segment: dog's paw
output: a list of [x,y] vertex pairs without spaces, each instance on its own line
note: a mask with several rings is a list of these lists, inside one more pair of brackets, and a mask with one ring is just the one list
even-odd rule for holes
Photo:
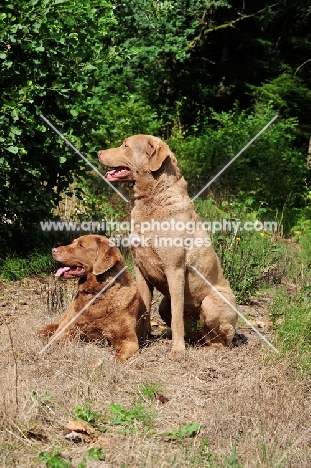
[[50,337],[54,334],[58,327],[58,324],[50,324],[45,327],[40,329],[37,331],[37,335],[45,337]]
[[123,356],[118,354],[117,352],[114,357],[115,357],[115,361],[119,363],[125,364],[127,362],[127,358]]
[[180,362],[185,360],[186,350],[185,352],[185,347],[184,343],[177,346],[172,346],[172,348],[168,356],[169,360]]

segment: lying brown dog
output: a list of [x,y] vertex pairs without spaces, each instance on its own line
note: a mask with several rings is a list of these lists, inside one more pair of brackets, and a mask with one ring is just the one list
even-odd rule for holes
[[[98,235],[86,235],[74,240],[70,245],[52,249],[53,258],[62,265],[57,271],[56,276],[67,279],[79,278],[77,294],[58,324],[52,324],[39,331],[40,334],[49,336],[56,332],[56,334],[64,330],[56,340],[65,339],[79,330],[81,335],[89,339],[101,339],[105,337],[117,350],[116,357],[123,362],[139,350],[139,339],[145,339],[150,327],[148,315],[144,304],[132,277],[126,269],[120,274],[125,265],[124,261],[118,249],[110,244],[106,237]],[[96,298],[88,307],[87,304],[98,294]],[[69,326],[68,324],[75,316],[78,316]],[[84,311],[79,313],[85,307]]]
[[[207,236],[207,232],[199,226],[200,219],[194,210],[194,206],[187,193],[187,184],[178,168],[177,161],[167,144],[156,137],[149,135],[135,135],[125,139],[122,145],[117,148],[99,151],[98,157],[103,164],[113,169],[106,173],[105,178],[111,182],[122,182],[131,181],[135,183],[134,188],[135,203],[132,213],[135,235],[131,249],[136,269],[136,281],[148,311],[150,310],[153,288],[157,288],[164,296],[158,312],[172,329],[172,353],[181,353],[185,347],[184,339],[185,329],[191,335],[197,335],[208,344],[218,343],[229,345],[233,339],[237,318],[235,297],[223,275],[219,260]],[[179,228],[190,223],[197,225],[193,231]],[[147,234],[148,239],[143,239],[149,222],[151,227]],[[179,229],[173,229],[177,224]]]

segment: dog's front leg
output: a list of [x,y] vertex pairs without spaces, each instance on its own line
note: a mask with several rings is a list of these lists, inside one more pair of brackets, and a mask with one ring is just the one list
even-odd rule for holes
[[59,322],[58,327],[55,331],[55,336],[50,339],[53,341],[59,341],[67,338],[72,334],[74,329],[77,325],[77,319],[79,319],[79,317],[78,316],[76,320],[74,319],[79,311],[77,311],[74,303],[75,302],[71,303],[66,311],[61,318]]
[[146,280],[140,270],[137,266],[135,266],[135,270],[136,282],[138,290],[141,296],[146,308],[146,312],[145,316],[147,321],[149,322],[148,328],[148,332],[149,334],[151,330],[150,319],[150,314],[151,304],[153,293],[153,285]]
[[167,280],[170,294],[171,302],[171,316],[172,344],[171,355],[179,355],[185,351],[184,330],[184,297],[185,275],[184,267],[175,267],[174,269],[170,268],[170,269],[166,271]]

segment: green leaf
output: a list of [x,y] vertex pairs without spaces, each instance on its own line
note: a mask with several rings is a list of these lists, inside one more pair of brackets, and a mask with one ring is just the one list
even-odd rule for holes
[[18,110],[16,108],[12,110],[11,114],[12,118],[13,116],[14,122],[20,119],[19,118]]
[[12,153],[15,154],[17,154],[19,149],[18,147],[14,146],[9,146],[11,147],[7,147],[7,150]]
[[187,437],[192,437],[196,435],[200,427],[200,423],[192,423],[185,426],[167,433],[161,434],[161,436],[167,439],[179,439]]
[[91,64],[86,64],[88,65],[85,65],[84,69],[87,70],[92,70],[97,68],[97,67]]

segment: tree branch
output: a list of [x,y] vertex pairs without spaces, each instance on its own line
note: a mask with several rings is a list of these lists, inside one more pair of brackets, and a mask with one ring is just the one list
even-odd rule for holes
[[[279,3],[279,2],[276,3],[268,6],[255,12],[255,13],[247,15],[240,13],[238,13],[239,17],[234,20],[228,22],[217,26],[206,29],[204,29],[204,25],[202,28],[200,32],[189,44],[188,49],[192,49],[201,41],[202,37],[212,32],[230,27],[234,27],[236,23],[237,23],[245,19],[247,19],[255,16],[265,11],[270,8],[276,7]],[[205,18],[206,14],[206,10],[202,15],[201,23],[206,23]]]
[[298,67],[297,68],[294,75],[296,75],[300,68],[301,68],[307,63],[311,61],[311,59],[309,59],[304,62]]

